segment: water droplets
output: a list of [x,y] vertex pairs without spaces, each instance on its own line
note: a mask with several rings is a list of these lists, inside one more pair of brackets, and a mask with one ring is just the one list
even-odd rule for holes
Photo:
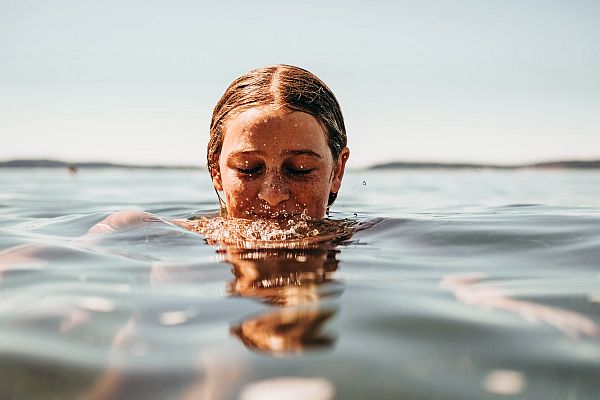
[[212,218],[201,218],[194,221],[196,225],[193,229],[202,235],[210,242],[215,242],[229,245],[233,244],[245,248],[291,248],[308,246],[326,241],[339,239],[350,235],[353,231],[354,221],[340,221],[325,219],[314,219],[307,215],[306,209],[300,214],[284,219],[243,219],[216,217]]

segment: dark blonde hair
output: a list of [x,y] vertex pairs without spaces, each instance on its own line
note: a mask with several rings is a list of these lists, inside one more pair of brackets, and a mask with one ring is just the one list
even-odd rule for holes
[[338,160],[341,150],[347,145],[347,137],[343,118],[339,104],[333,93],[318,77],[306,70],[291,65],[279,64],[253,70],[239,77],[230,85],[214,108],[210,128],[210,138],[207,150],[207,166],[212,178],[218,170],[217,166],[224,139],[226,121],[231,117],[250,108],[268,105],[280,106],[310,114],[320,123],[327,135],[328,145],[331,151],[334,161]]

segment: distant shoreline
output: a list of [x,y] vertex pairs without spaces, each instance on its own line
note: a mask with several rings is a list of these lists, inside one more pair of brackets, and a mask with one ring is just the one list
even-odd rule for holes
[[551,161],[547,162],[531,163],[508,165],[486,164],[468,163],[446,163],[424,162],[392,162],[379,164],[371,166],[367,169],[373,170],[390,169],[500,169],[504,170],[527,169],[600,169],[600,160],[591,160],[587,161],[575,160],[562,160],[560,161]]
[[[560,161],[555,161],[508,165],[468,163],[418,162],[391,162],[373,165],[365,168],[367,170],[417,169],[492,169],[505,170],[528,169],[600,169],[600,160],[590,160],[586,161],[576,160],[564,160]],[[19,168],[82,169],[147,169],[170,170],[191,170],[204,169],[202,165],[190,166],[148,165],[134,165],[100,162],[75,162],[71,163],[57,160],[39,159],[20,159],[0,162],[0,168]]]
[[21,159],[19,160],[12,160],[0,162],[0,168],[31,168],[66,169],[70,168],[83,169],[108,169],[112,168],[119,169],[149,169],[172,170],[202,169],[204,167],[198,166],[179,166],[157,165],[134,165],[100,162],[67,162],[55,160],[41,159]]

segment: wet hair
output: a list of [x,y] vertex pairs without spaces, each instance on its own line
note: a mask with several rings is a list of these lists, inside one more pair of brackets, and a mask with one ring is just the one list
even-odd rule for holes
[[207,150],[207,166],[212,178],[218,172],[218,162],[224,139],[226,122],[230,118],[250,108],[271,105],[311,114],[320,124],[326,133],[328,144],[334,161],[338,160],[341,150],[347,145],[347,137],[343,118],[339,104],[333,93],[320,79],[310,72],[304,69],[289,65],[279,64],[253,70],[239,77],[230,85],[214,108],[210,128],[210,138]]

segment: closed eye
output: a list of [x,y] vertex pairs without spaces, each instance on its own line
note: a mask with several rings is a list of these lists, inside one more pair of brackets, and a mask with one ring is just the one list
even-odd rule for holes
[[315,169],[300,169],[288,167],[286,170],[290,175],[295,176],[302,176],[310,174]]
[[262,166],[256,166],[258,167],[246,168],[236,168],[237,171],[242,174],[246,175],[250,175],[259,173],[262,169]]

